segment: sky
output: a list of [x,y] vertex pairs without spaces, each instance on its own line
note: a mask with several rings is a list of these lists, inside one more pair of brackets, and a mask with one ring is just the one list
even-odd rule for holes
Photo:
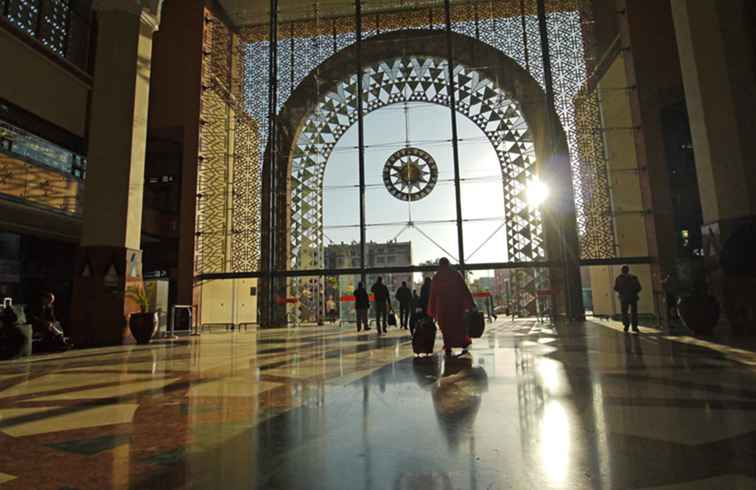
[[[451,135],[450,109],[439,105],[415,102],[407,105],[405,125],[405,105],[401,103],[375,110],[364,117],[366,186],[366,239],[377,242],[396,241],[412,241],[413,265],[445,256],[457,263],[459,255],[457,242],[453,158]],[[468,264],[507,261],[502,175],[495,151],[483,132],[470,120],[458,113],[459,150],[465,258]],[[356,123],[340,139],[327,162],[324,179],[324,223],[325,243],[359,241],[359,179]],[[433,191],[424,199],[414,202],[401,201],[390,194],[383,184],[382,173],[385,162],[394,152],[406,146],[406,142],[431,154],[438,166],[438,181]],[[406,227],[411,219],[413,227]]]

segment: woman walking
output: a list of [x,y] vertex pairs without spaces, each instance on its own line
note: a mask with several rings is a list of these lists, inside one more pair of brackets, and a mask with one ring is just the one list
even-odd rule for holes
[[474,301],[471,293],[464,281],[463,277],[457,272],[451,269],[449,259],[443,258],[439,261],[439,269],[433,278],[430,290],[430,297],[428,307],[428,314],[436,320],[443,335],[445,352],[447,356],[452,356],[452,348],[463,348],[463,355],[472,341],[465,330],[465,321],[464,316],[466,311],[474,308]]

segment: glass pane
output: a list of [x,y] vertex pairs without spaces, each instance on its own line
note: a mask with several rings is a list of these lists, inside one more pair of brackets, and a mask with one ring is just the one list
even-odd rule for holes
[[465,260],[466,264],[483,264],[507,262],[508,258],[507,253],[507,246],[505,221],[500,219],[463,222],[464,238]]
[[286,323],[290,326],[295,326],[303,324],[318,324],[323,322],[325,317],[325,304],[324,300],[325,278],[321,276],[300,276],[287,278],[286,298],[278,298],[278,302],[284,302],[286,311]]
[[341,326],[348,326],[356,323],[355,300],[354,293],[360,280],[360,276],[353,274],[342,274],[340,275],[330,275],[325,277],[325,309],[327,322]]
[[434,265],[441,257],[446,257],[455,264],[459,261],[458,248],[457,228],[455,223],[423,223],[425,224],[401,225],[369,225],[366,230],[367,267],[376,267],[381,268],[414,265]]
[[[327,163],[322,181],[323,210],[322,221],[323,227],[322,231],[323,257],[324,261],[320,264],[314,264],[313,268],[339,269],[360,267],[359,243],[360,239],[359,176],[359,156],[356,148],[357,128],[356,123],[344,134],[331,153]],[[310,220],[303,219],[308,223],[317,217],[317,209],[310,209]],[[317,219],[311,226],[318,226]]]

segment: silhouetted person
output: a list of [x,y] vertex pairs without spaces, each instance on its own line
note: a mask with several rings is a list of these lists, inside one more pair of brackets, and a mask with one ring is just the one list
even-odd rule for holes
[[327,316],[330,323],[335,323],[338,315],[336,303],[333,298],[329,296],[329,297],[326,301],[326,306]]
[[665,299],[667,311],[667,316],[669,327],[672,327],[673,323],[679,319],[677,307],[678,297],[680,286],[676,276],[672,271],[666,275],[662,282],[665,295]]
[[413,291],[413,313],[410,320],[410,332],[414,338],[415,330],[420,319],[427,316],[427,308],[430,297],[431,285],[431,277],[426,277],[422,286],[420,294],[418,296],[416,291]]
[[372,286],[371,291],[374,296],[374,304],[376,319],[376,324],[379,335],[387,333],[387,317],[389,306],[389,293],[388,289],[383,282],[382,277],[378,277],[375,284]]
[[400,315],[400,328],[404,329],[408,329],[408,322],[412,307],[412,294],[405,281],[403,281],[397,291],[395,297],[399,303]]
[[409,327],[410,333],[414,336],[415,325],[421,315],[419,305],[420,297],[414,288],[412,291],[412,298],[410,310],[411,312],[409,322]]
[[436,319],[443,335],[444,341],[444,349],[447,356],[451,356],[453,347],[463,347],[463,355],[472,341],[467,334],[465,324],[465,312],[474,308],[475,304],[472,295],[461,274],[451,269],[449,259],[443,258],[439,262],[439,269],[433,279],[427,311],[430,316]]
[[[638,318],[637,305],[639,298],[639,293],[642,288],[638,279],[635,275],[629,274],[629,266],[622,266],[621,273],[615,280],[614,290],[618,293],[621,305],[622,319],[624,327],[624,331],[627,332],[631,324],[634,332],[638,332]],[[630,313],[630,318],[628,315],[628,309]]]
[[39,302],[30,312],[29,316],[35,336],[39,336],[40,340],[39,345],[39,350],[46,351],[55,351],[64,350],[68,347],[68,342],[64,335],[59,323],[56,318],[53,305],[56,297],[50,292],[46,292],[41,295]]
[[424,315],[427,315],[427,309],[430,297],[432,281],[430,277],[425,277],[423,285],[422,284],[420,295],[416,307],[419,308]]
[[18,318],[10,303],[0,307],[0,360],[9,359],[13,358],[19,355],[27,341],[26,335],[19,329],[17,324]]
[[362,282],[359,282],[357,288],[353,294],[355,297],[355,303],[357,326],[357,331],[360,332],[363,327],[365,331],[371,330],[368,325],[369,296]]
[[486,297],[485,301],[487,314],[489,321],[494,321],[497,319],[497,315],[495,313],[494,303],[493,300],[493,296],[490,295]]

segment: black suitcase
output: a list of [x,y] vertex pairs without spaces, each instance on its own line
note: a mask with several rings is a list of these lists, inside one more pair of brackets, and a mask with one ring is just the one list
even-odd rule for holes
[[483,334],[485,327],[485,321],[483,313],[477,310],[470,310],[465,313],[464,321],[468,336],[475,338],[480,338]]
[[395,315],[393,311],[389,313],[387,317],[387,322],[388,326],[396,326],[397,324],[396,316]]
[[436,335],[436,326],[432,318],[426,316],[422,316],[417,320],[412,341],[413,350],[416,355],[423,354],[432,354],[434,347]]

